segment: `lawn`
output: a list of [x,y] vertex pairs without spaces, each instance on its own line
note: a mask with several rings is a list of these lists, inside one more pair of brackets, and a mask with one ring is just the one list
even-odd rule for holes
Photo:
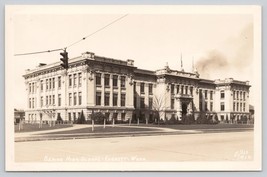
[[196,124],[186,125],[182,124],[172,125],[165,125],[149,124],[147,125],[143,124],[138,125],[141,126],[156,127],[169,128],[177,130],[192,130],[209,129],[234,129],[245,128],[249,128],[253,129],[254,127],[254,125],[253,124],[247,125],[249,124]]
[[116,127],[106,126],[104,129],[103,126],[96,126],[95,128],[94,126],[94,131],[92,132],[92,127],[78,129],[72,130],[60,131],[49,133],[45,133],[48,134],[73,134],[88,133],[104,133],[108,132],[112,133],[119,132],[135,132],[154,131],[158,129],[149,128],[145,128],[131,127]]
[[43,124],[41,129],[40,127],[39,129],[39,124],[24,124],[23,127],[23,129],[19,131],[19,125],[15,125],[14,128],[15,126],[15,133],[28,132],[39,131],[48,130],[57,129],[70,127],[73,125],[67,124],[56,124],[55,126],[51,126],[50,128],[49,124]]

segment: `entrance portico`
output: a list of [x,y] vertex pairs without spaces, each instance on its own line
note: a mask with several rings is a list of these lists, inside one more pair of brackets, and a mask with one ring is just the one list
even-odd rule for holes
[[192,115],[193,113],[193,97],[191,95],[185,94],[178,94],[174,97],[176,98],[176,102],[177,108],[176,106],[177,112],[178,121],[179,119],[180,121],[183,116]]

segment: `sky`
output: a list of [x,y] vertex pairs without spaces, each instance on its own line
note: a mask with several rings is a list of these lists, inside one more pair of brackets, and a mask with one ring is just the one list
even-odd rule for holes
[[[254,21],[252,14],[236,13],[217,13],[213,14],[201,13],[164,13],[162,14],[157,11],[150,13],[127,13],[126,9],[123,13],[91,13],[47,13],[44,11],[41,13],[31,13],[27,11],[20,13],[16,13],[6,22],[11,24],[12,31],[8,37],[14,45],[12,46],[14,54],[43,51],[53,49],[63,48],[94,32],[118,18],[126,14],[127,16],[90,37],[68,48],[69,58],[76,57],[87,51],[93,52],[97,55],[123,60],[132,59],[135,61],[134,65],[142,69],[154,70],[163,68],[167,62],[171,69],[181,70],[181,57],[185,71],[192,71],[192,65],[197,68],[201,78],[210,79],[222,79],[231,77],[237,80],[246,81],[250,81],[251,86],[251,103],[255,102],[253,95],[258,92],[252,87],[255,80],[255,67],[253,67],[254,57],[254,35],[253,31]],[[14,61],[14,68],[13,81],[17,87],[14,90],[14,106],[17,108],[25,108],[26,102],[26,89],[22,75],[25,74],[25,69],[33,69],[40,63],[51,63],[59,61],[60,57],[60,51],[56,52],[22,56],[13,56],[9,59]]]

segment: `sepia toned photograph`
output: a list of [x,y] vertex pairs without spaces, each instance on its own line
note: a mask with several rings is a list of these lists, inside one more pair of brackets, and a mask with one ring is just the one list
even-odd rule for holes
[[109,6],[105,5],[91,6],[34,6],[6,5],[5,10],[5,86],[6,171],[256,171],[261,170],[262,143],[261,46],[261,7],[249,5],[245,6],[143,6],[139,5],[123,6]]

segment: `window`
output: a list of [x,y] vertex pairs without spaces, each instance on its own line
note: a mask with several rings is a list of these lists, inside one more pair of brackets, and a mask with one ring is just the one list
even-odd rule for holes
[[48,105],[48,96],[46,96],[46,105]]
[[174,84],[171,84],[171,94],[174,94]]
[[101,84],[101,73],[96,73],[96,85],[100,86]]
[[121,88],[125,88],[125,76],[121,76]]
[[116,120],[118,116],[118,113],[113,113],[113,119],[115,119]]
[[239,110],[239,103],[238,102],[236,107],[238,112]]
[[202,101],[199,101],[199,110],[202,111],[203,111],[202,105]]
[[190,95],[193,96],[193,87],[190,87]]
[[144,91],[145,89],[144,90],[145,85],[146,84],[142,83],[140,85],[140,93],[143,94],[146,92]]
[[34,83],[32,83],[32,92],[34,93],[35,92],[34,87]]
[[204,104],[206,105],[204,105],[205,107],[205,111],[208,111],[208,104],[206,100]]
[[78,86],[81,86],[82,84],[82,73],[78,73]]
[[73,105],[72,104],[72,93],[69,93],[69,106]]
[[204,91],[205,99],[208,99],[208,91],[206,90]]
[[178,95],[180,87],[178,84],[176,87],[176,92]]
[[242,91],[240,91],[240,100],[242,100],[242,95],[243,97],[242,92]]
[[239,91],[236,91],[237,100],[239,100]]
[[202,94],[202,90],[200,88],[199,93],[199,99],[202,100],[203,95]]
[[61,106],[61,94],[58,94],[58,106]]
[[78,104],[77,103],[77,95],[76,91],[73,95],[74,105]]
[[32,107],[33,109],[35,105],[34,102],[34,98],[32,98]]
[[42,79],[40,85],[41,85],[40,88],[41,86],[41,91],[43,91],[43,81]]
[[136,82],[134,82],[134,95],[136,92]]
[[68,113],[68,116],[70,122],[71,120],[71,113]]
[[153,98],[149,98],[149,109],[152,109],[153,103]]
[[52,95],[52,104],[55,105],[55,95]]
[[29,83],[29,93],[31,93],[31,83]]
[[51,95],[49,95],[49,105],[51,105],[51,100],[52,102],[51,98]]
[[188,86],[185,86],[185,93],[187,96],[188,92]]
[[52,81],[50,77],[49,82],[49,89],[53,88],[52,87]]
[[234,101],[236,98],[235,94],[237,93],[234,91],[233,92],[233,97]]
[[152,95],[153,93],[153,84],[149,84],[149,95]]
[[121,113],[121,120],[125,120],[126,113]]
[[220,92],[221,99],[224,99],[225,97],[225,92],[223,91]]
[[101,92],[96,92],[96,105],[101,105]]
[[75,122],[76,118],[76,113],[74,111],[73,115],[73,119]]
[[210,91],[210,100],[213,100],[213,91]]
[[118,76],[117,75],[113,75],[113,87],[118,87]]
[[184,94],[184,86],[181,86],[181,94]]
[[42,95],[40,101],[41,103],[40,104],[42,108],[43,106],[43,96]]
[[29,98],[29,108],[31,108],[31,98]]
[[58,89],[62,88],[61,87],[61,76],[59,76],[58,79]]
[[52,78],[52,87],[54,90],[55,86],[55,78]]
[[171,109],[174,109],[174,99],[172,97],[171,102]]
[[77,74],[73,74],[73,84],[75,88],[77,85]]
[[242,111],[242,103],[240,103],[240,111]]
[[125,106],[126,94],[122,93],[121,96],[121,106]]
[[140,106],[141,108],[145,108],[145,98],[141,97],[143,98],[140,98],[140,103],[141,101]]
[[48,83],[48,79],[46,79],[46,90],[50,89],[49,88]]
[[79,103],[77,104],[81,105],[82,103],[82,93],[80,91],[78,94],[79,99],[78,97],[79,101],[78,99]]
[[111,93],[107,92],[105,94],[104,100],[104,104],[105,106],[109,106],[110,94]]
[[117,93],[113,93],[113,106],[117,106],[118,100],[118,94]]
[[220,104],[221,108],[221,111],[224,111],[225,110],[225,106],[224,102],[221,102],[221,106]]
[[69,75],[69,87],[73,86],[72,85],[72,75]]
[[243,105],[243,110],[245,113],[245,102]]
[[244,102],[246,99],[245,96],[246,98],[246,93],[244,91],[243,93],[243,98]]
[[233,103],[233,111],[235,111],[235,103]]
[[104,77],[104,83],[105,87],[109,87],[110,85],[110,75],[109,74],[105,74]]
[[213,102],[210,102],[210,111],[213,111]]

